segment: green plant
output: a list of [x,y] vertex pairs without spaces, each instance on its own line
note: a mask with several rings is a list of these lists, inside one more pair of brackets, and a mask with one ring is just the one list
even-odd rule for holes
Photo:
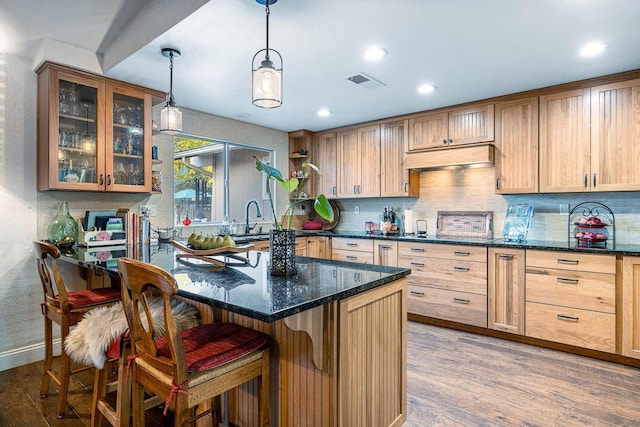
[[[310,169],[321,175],[321,173],[315,165],[306,162],[302,163],[303,178],[294,177],[285,179],[280,170],[263,162],[255,156],[256,162],[256,169],[266,174],[268,182],[272,180],[279,182],[282,187],[290,196],[290,201],[285,211],[284,216],[288,216],[288,224],[285,228],[283,223],[278,221],[270,185],[266,188],[274,220],[274,228],[277,230],[291,229],[293,214],[296,206],[300,203],[310,199],[300,197],[304,183],[309,179],[309,175],[308,170]],[[325,195],[320,194],[315,198],[313,206],[315,211],[319,216],[328,221],[333,221],[333,209]]]

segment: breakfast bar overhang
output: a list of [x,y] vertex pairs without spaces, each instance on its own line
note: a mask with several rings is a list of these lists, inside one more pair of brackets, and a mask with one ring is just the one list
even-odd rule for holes
[[[406,419],[407,279],[410,269],[341,262],[303,257],[297,257],[298,274],[290,277],[271,276],[269,272],[269,253],[251,251],[242,255],[243,259],[219,257],[229,263],[223,271],[213,271],[205,265],[190,260],[186,262],[177,259],[170,244],[154,248],[128,249],[126,256],[141,258],[170,272],[180,288],[179,295],[203,307],[213,307],[216,320],[231,322],[263,332],[271,337],[271,426],[401,426]],[[258,404],[257,383],[250,382],[231,392],[228,401],[231,425],[257,426]],[[62,257],[67,261],[117,274],[111,261],[83,261],[86,249],[80,248],[73,254]]]

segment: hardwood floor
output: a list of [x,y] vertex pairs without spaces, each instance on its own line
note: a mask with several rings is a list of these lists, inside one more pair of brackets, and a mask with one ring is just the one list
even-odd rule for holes
[[[409,321],[408,358],[408,419],[405,427],[447,426],[640,426],[640,370],[636,368],[499,339]],[[91,371],[73,376],[66,415],[62,420],[55,419],[56,389],[52,384],[49,398],[41,400],[38,396],[43,363],[39,362],[9,370],[0,372],[0,426],[8,427],[71,426],[88,426],[90,421],[91,388],[94,379]],[[159,410],[154,410],[147,418],[147,426],[171,425],[171,419],[163,419]]]

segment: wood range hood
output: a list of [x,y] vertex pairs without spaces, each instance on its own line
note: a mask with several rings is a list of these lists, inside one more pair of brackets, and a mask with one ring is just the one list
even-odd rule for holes
[[407,154],[406,161],[406,168],[412,170],[423,171],[467,167],[489,167],[494,166],[494,144],[483,144],[481,145],[463,146],[447,148],[440,150],[417,152],[411,152]]

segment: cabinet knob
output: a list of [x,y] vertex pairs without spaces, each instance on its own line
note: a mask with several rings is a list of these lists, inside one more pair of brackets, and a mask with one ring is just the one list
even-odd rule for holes
[[593,187],[595,188],[597,185],[597,175],[598,174],[594,173],[593,178]]
[[561,314],[557,314],[557,319],[562,320],[576,322],[580,319],[579,318],[578,316],[573,316]]
[[411,295],[420,297],[424,297],[425,293],[423,292],[422,292],[411,290],[410,293]]
[[107,175],[107,186],[111,186],[112,185],[111,180],[111,175]]
[[588,185],[588,176],[586,173],[584,176],[584,187],[586,188]]
[[498,190],[500,189],[500,179],[498,178],[496,178],[496,182],[495,189]]
[[104,185],[104,175],[102,174],[100,174],[100,181],[99,181],[101,186]]
[[446,139],[442,139],[444,140],[442,141],[445,146],[447,144],[447,140]]
[[453,302],[461,304],[469,304],[470,302],[470,300],[468,299],[456,297],[454,297],[453,300]]
[[453,139],[451,138],[449,138],[448,142],[450,143],[448,144],[453,144]]

